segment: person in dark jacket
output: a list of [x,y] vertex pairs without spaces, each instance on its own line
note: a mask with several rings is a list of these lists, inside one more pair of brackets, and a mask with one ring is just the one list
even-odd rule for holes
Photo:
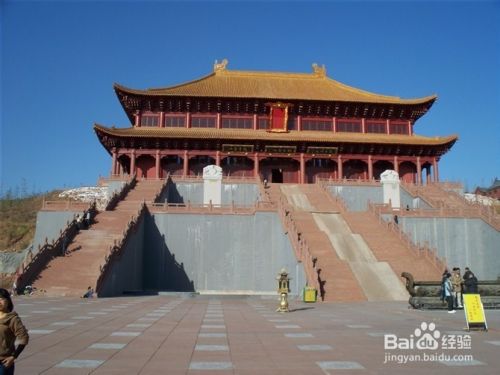
[[464,282],[464,293],[467,294],[477,294],[478,292],[478,281],[476,277],[472,271],[467,267],[466,266],[465,271],[465,272],[463,276]]
[[14,306],[9,293],[6,289],[0,288],[0,375],[14,375],[15,361],[28,343],[29,339],[28,332],[17,313],[13,310]]

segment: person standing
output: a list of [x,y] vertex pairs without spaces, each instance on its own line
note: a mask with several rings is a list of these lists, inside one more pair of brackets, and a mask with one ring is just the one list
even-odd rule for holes
[[472,271],[467,267],[465,268],[464,279],[464,293],[469,294],[477,294],[478,292],[478,281],[476,277]]
[[28,343],[29,339],[28,332],[17,313],[13,310],[14,306],[9,293],[6,289],[0,288],[0,375],[14,375],[15,361]]
[[453,286],[453,292],[454,304],[455,308],[462,308],[462,288],[463,280],[460,273],[460,268],[457,267],[453,269],[453,274],[451,278],[451,282]]
[[453,287],[451,281],[451,275],[452,274],[448,273],[445,275],[444,288],[445,298],[447,302],[448,306],[448,313],[454,313],[456,312],[453,307],[454,303],[453,294]]

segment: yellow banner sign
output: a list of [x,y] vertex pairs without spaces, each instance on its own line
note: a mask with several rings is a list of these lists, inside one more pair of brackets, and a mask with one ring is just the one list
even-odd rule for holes
[[466,317],[468,325],[484,325],[486,329],[486,321],[482,302],[479,294],[464,294],[463,299],[465,310]]

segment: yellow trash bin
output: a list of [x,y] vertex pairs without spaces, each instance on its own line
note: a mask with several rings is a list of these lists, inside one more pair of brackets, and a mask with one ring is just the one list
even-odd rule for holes
[[306,286],[303,291],[303,301],[306,302],[316,302],[317,294],[317,292],[315,288]]

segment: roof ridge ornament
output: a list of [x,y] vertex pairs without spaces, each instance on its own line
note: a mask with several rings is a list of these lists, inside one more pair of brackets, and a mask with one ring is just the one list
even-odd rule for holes
[[215,73],[216,72],[225,71],[228,63],[228,61],[227,59],[223,59],[220,63],[216,59],[215,61],[213,69]]
[[322,78],[326,77],[326,68],[324,64],[321,66],[320,67],[317,63],[313,63],[312,65],[313,71],[313,75],[317,77]]

